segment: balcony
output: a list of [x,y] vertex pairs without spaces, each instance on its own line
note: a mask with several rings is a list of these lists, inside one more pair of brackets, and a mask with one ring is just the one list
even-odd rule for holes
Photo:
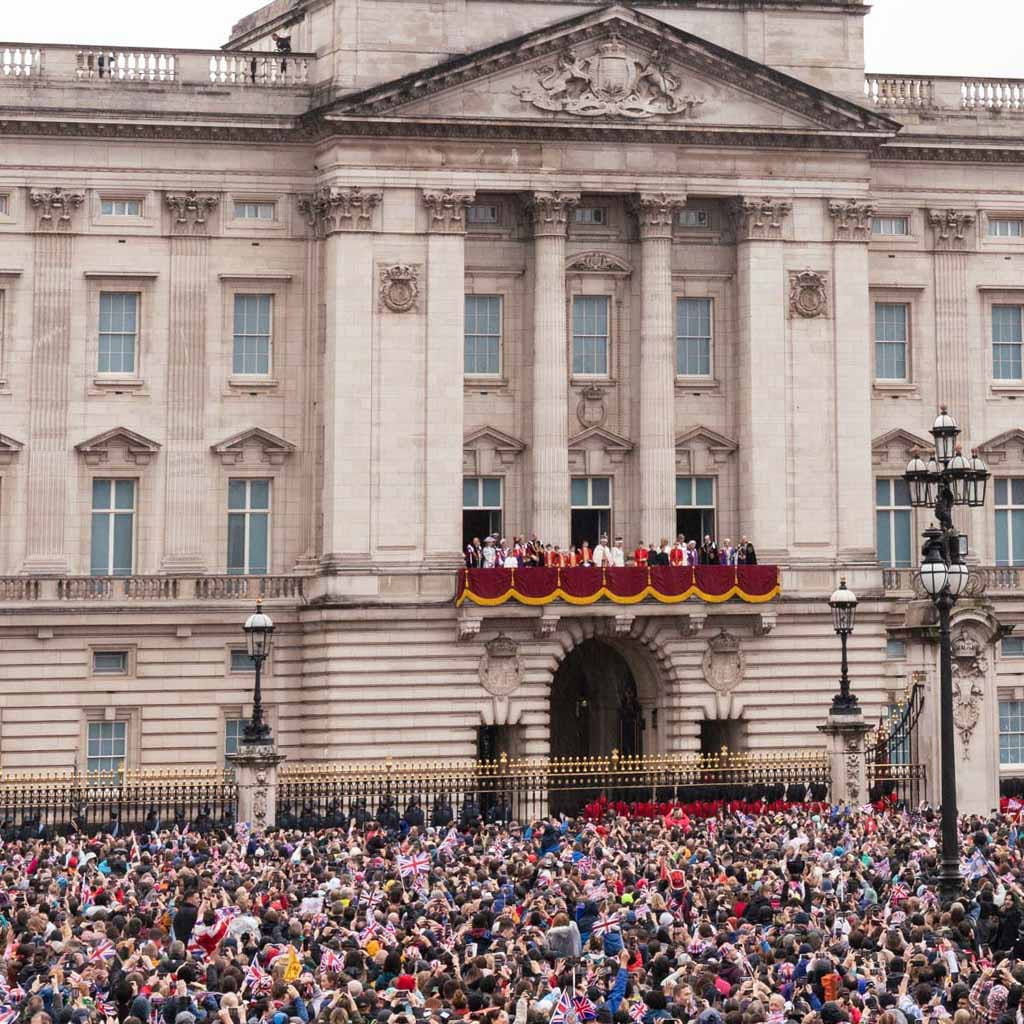
[[[1018,595],[1024,592],[1024,569],[1005,567],[983,566],[971,566],[964,595],[968,597],[993,597],[1001,595]],[[918,568],[904,568],[898,569],[884,568],[882,572],[883,588],[887,595],[912,595],[922,598],[927,596],[920,582]]]
[[939,76],[887,75],[867,75],[865,82],[865,97],[871,105],[886,111],[896,111],[989,113],[993,114],[1024,113],[1024,80],[989,78],[966,78]]
[[194,576],[141,575],[120,577],[102,576],[77,576],[43,577],[14,576],[0,577],[0,604],[56,604],[68,602],[85,602],[100,605],[219,601],[253,602],[257,599],[301,604],[304,600],[304,577],[299,575],[262,576],[222,575]]

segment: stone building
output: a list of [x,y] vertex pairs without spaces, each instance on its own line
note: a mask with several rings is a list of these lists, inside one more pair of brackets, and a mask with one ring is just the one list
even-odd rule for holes
[[[964,806],[987,808],[1024,759],[1024,641],[1010,632],[1024,613],[1024,430],[1020,425],[1024,292],[1024,82],[865,75],[860,0],[675,0],[630,4],[469,0],[277,0],[240,21],[220,52],[0,44],[0,770],[219,764],[234,745],[252,687],[239,627],[260,592],[279,627],[265,685],[277,741],[292,759],[576,753],[818,747],[839,661],[825,599],[843,573],[862,600],[850,653],[854,688],[873,721],[917,688],[925,695],[914,757],[936,785],[937,655],[927,606],[914,597],[912,568],[927,515],[909,510],[898,477],[944,402],[995,472],[988,508],[960,516],[977,578],[956,611],[956,681]],[[781,566],[782,596],[770,603],[455,605],[463,533],[530,534],[563,545],[606,529],[634,544],[680,533],[752,539],[761,561]]]

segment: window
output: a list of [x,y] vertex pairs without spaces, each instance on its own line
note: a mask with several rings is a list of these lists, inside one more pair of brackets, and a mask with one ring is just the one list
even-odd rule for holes
[[990,237],[1014,237],[1016,238],[1024,236],[1024,220],[1020,219],[1002,218],[990,218],[988,222],[988,232]]
[[906,304],[877,302],[875,306],[875,377],[879,380],[906,380],[907,374],[908,308]]
[[1021,348],[1022,344],[1022,310],[1020,306],[995,305],[992,310],[993,378],[997,380],[1020,380],[1022,376]]
[[611,538],[611,477],[580,477],[571,479],[571,536],[573,545],[581,545],[586,541],[593,547],[603,534]]
[[878,560],[884,566],[892,568],[910,568],[912,563],[911,516],[909,494],[906,483],[902,478],[881,478],[876,480],[876,524]]
[[136,352],[139,297],[138,293],[100,292],[99,323],[98,373],[134,374],[136,369]]
[[10,213],[10,195],[5,193],[0,193],[0,215],[8,216]]
[[[243,718],[229,718],[225,720],[224,749],[225,755],[237,753],[243,736],[247,720]],[[229,760],[225,759],[226,767],[234,767]]]
[[135,481],[126,479],[94,479],[92,485],[91,558],[90,571],[93,576],[127,576],[133,573],[135,497]]
[[496,205],[484,204],[472,204],[467,209],[467,224],[499,224],[499,207]]
[[464,374],[469,375],[499,375],[501,370],[502,296],[486,295],[466,295],[465,301],[464,344]]
[[262,575],[268,572],[270,509],[270,479],[231,479],[228,485],[228,534],[227,573],[239,575]]
[[575,224],[592,225],[603,225],[607,224],[607,208],[599,206],[577,206],[573,212],[573,219]]
[[1001,639],[1001,654],[1005,657],[1024,657],[1024,636],[1008,636]]
[[993,482],[994,493],[996,541],[996,566],[1017,566],[1024,565],[1024,478],[996,477]]
[[489,535],[501,536],[502,528],[502,479],[497,477],[468,477],[463,479],[463,546],[468,545],[475,538],[482,541]]
[[233,648],[230,652],[230,671],[244,673],[255,671],[255,663],[253,659],[245,648]]
[[127,722],[107,722],[88,722],[87,727],[87,772],[91,774],[109,772],[118,772],[124,768],[126,756]]
[[271,221],[275,219],[276,204],[272,202],[236,202],[234,206],[234,214],[236,219]]
[[102,199],[101,204],[101,215],[106,216],[133,217],[142,217],[142,199]]
[[127,675],[129,667],[129,655],[127,651],[94,651],[92,658],[92,670],[94,674]]
[[872,234],[886,236],[905,236],[910,234],[910,220],[908,216],[877,216],[872,219]]
[[895,638],[888,638],[886,642],[886,658],[891,660],[906,659],[906,644],[904,640]]
[[999,742],[1000,754],[999,761],[1001,766],[1018,765],[1024,763],[1024,702],[1011,700],[999,700]]
[[676,217],[676,221],[679,226],[686,227],[698,227],[705,228],[709,226],[709,216],[708,211],[695,209],[684,209],[678,211]]
[[711,341],[712,337],[711,298],[679,298],[676,307],[676,373],[681,376],[711,376]]
[[[676,477],[676,532],[683,535],[687,540],[696,540],[699,544],[705,535],[715,538],[715,482],[713,477]],[[642,538],[649,543],[656,543],[661,538]]]
[[232,372],[236,374],[267,375],[270,371],[271,325],[272,295],[259,295],[237,294],[234,303],[234,339]]
[[574,296],[573,304],[572,373],[582,375],[608,375],[609,301],[608,296]]

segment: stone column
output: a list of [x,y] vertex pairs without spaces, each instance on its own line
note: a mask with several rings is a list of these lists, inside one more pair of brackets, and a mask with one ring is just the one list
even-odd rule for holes
[[271,829],[275,825],[278,782],[278,766],[286,759],[285,755],[278,754],[272,740],[265,744],[241,744],[237,753],[227,755],[228,760],[234,765],[237,788],[237,821],[249,823],[255,833]]
[[32,574],[67,573],[65,523],[68,505],[69,449],[68,426],[74,220],[84,200],[84,190],[32,189],[28,195],[37,215],[33,260],[33,336],[29,399],[27,521],[31,524],[24,570]]
[[165,194],[171,221],[167,371],[167,406],[165,544],[161,568],[172,573],[205,573],[207,541],[204,518],[209,496],[208,475],[209,453],[206,444],[204,416],[208,383],[206,349],[208,301],[209,216],[219,203],[218,196],[193,192]]
[[738,198],[733,208],[737,250],[739,353],[737,374],[739,417],[739,512],[738,533],[745,534],[755,544],[760,562],[768,563],[784,557],[788,546],[787,482],[788,470],[786,368],[786,314],[787,292],[784,273],[783,228],[792,206],[789,201],[769,198]]
[[676,362],[672,291],[672,233],[676,213],[685,203],[685,195],[639,194],[634,203],[641,242],[641,306],[639,408],[639,456],[640,536],[652,543],[675,536],[675,416],[674,411]]
[[423,191],[422,196],[428,212],[425,386],[425,487],[424,562],[426,566],[453,570],[462,567],[461,536],[463,454],[463,367],[465,284],[465,211],[475,192],[449,189]]
[[324,362],[323,548],[320,567],[327,572],[370,570],[371,566],[371,516],[373,436],[373,312],[376,295],[373,251],[375,223],[382,190],[354,188],[323,187],[311,199],[324,241],[326,347]]
[[865,737],[871,730],[872,726],[864,720],[862,711],[858,710],[855,714],[830,714],[825,724],[817,728],[830,739],[828,748],[831,765],[831,783],[830,802],[857,806],[869,802],[869,791],[864,744]]
[[868,247],[874,210],[869,202],[857,199],[828,202],[828,210],[833,226],[833,268],[835,376],[835,441],[839,454],[835,462],[837,492],[835,498],[837,533],[835,540],[838,558],[844,564],[876,560],[874,541],[874,490],[871,448],[872,432],[871,388],[874,375],[873,346],[865,340],[873,337],[873,309],[869,300],[869,270]]
[[538,191],[532,194],[527,205],[534,231],[533,351],[532,382],[532,451],[533,518],[529,526],[544,542],[566,547],[569,543],[570,525],[570,492],[568,461],[568,376],[566,324],[565,247],[568,216],[580,198],[578,193]]

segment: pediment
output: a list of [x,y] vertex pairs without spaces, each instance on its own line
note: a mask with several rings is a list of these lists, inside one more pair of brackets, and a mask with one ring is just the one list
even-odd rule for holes
[[111,463],[128,463],[141,466],[148,465],[160,450],[161,444],[125,427],[116,427],[75,445],[75,449],[85,460],[88,465],[96,466]]
[[624,454],[632,451],[635,446],[633,442],[611,431],[596,426],[587,429],[575,435],[569,439],[568,446],[570,450],[600,450],[610,454]]
[[20,453],[25,445],[4,434],[0,434],[0,466],[9,465]]
[[926,452],[934,450],[934,443],[901,428],[897,428],[881,435],[872,441],[872,451],[873,459],[876,464],[891,462],[899,464],[904,464],[910,460],[912,451],[920,450]]
[[987,463],[993,464],[1024,462],[1024,429],[1014,428],[998,435],[978,446],[978,450]]
[[526,447],[525,443],[509,434],[490,426],[485,425],[464,435],[463,450],[488,447],[500,452],[506,452],[512,454],[520,454]]
[[702,445],[715,454],[731,454],[738,450],[738,443],[734,440],[701,425],[697,425],[678,435],[675,439],[675,448],[678,449],[691,447],[696,444]]
[[642,126],[719,133],[733,129],[749,135],[784,132],[842,133],[848,146],[855,136],[890,137],[901,127],[891,119],[630,8],[616,5],[585,14],[340,99],[321,112],[327,120],[349,121],[367,117],[457,125],[461,121],[483,124],[525,122],[533,125],[609,127]]
[[211,450],[220,457],[222,463],[227,466],[235,466],[250,463],[258,464],[279,465],[295,451],[295,446],[286,440],[262,428],[252,427],[231,436],[218,443],[211,446]]

